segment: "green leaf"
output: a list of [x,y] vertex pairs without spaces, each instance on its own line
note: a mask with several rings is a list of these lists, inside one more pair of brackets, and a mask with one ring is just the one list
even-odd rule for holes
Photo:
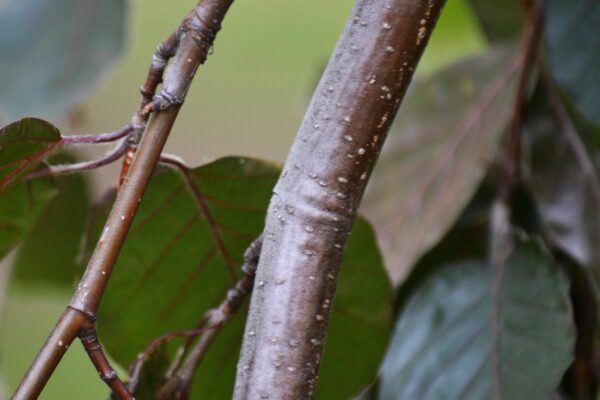
[[515,86],[515,70],[512,52],[497,49],[480,57],[459,63],[428,80],[414,85],[400,112],[370,183],[363,205],[363,211],[374,223],[391,277],[397,282],[406,276],[416,259],[439,240],[451,226],[473,194],[493,159],[506,126],[510,118]]
[[551,398],[559,384],[563,373],[571,362],[575,338],[573,315],[568,295],[569,283],[567,278],[546,253],[534,242],[519,240],[504,266],[494,268],[481,261],[474,260],[455,263],[436,274],[417,290],[399,316],[390,348],[381,369],[380,399],[534,399],[545,400]]
[[[10,186],[2,184],[2,180],[9,181],[8,175],[18,175],[20,157],[26,157],[29,149],[27,145],[19,146],[19,142],[21,134],[20,123],[16,123],[0,129],[0,261],[20,243],[22,239],[35,224],[46,205],[57,194],[53,179],[49,177],[30,181],[21,182]],[[0,273],[0,317],[2,317],[2,308],[7,286],[6,280],[10,277],[10,269],[4,268]],[[44,131],[37,132],[35,128],[29,131],[25,128],[25,135],[29,134],[33,137],[37,136],[44,137]],[[2,371],[0,371],[0,396],[4,392]]]
[[[100,334],[109,352],[121,365],[126,366],[155,338],[167,332],[192,329],[208,309],[215,307],[223,300],[232,281],[228,263],[238,276],[244,250],[262,231],[266,209],[280,170],[271,164],[256,160],[230,157],[193,169],[193,180],[210,215],[211,223],[199,208],[197,197],[187,190],[181,178],[175,171],[165,171],[154,177],[143,200],[115,269],[100,310],[99,323]],[[318,390],[319,396],[328,399],[349,398],[373,379],[387,343],[391,318],[391,290],[370,226],[364,221],[359,219],[351,236],[336,297]],[[245,310],[226,325],[213,344],[202,363],[192,389],[193,399],[222,399],[231,397],[245,320]],[[96,238],[102,228],[99,223],[94,230]]]
[[465,208],[453,226],[434,247],[422,255],[415,264],[409,275],[395,291],[395,310],[402,310],[406,303],[417,289],[428,279],[442,269],[448,264],[475,258],[484,259],[488,252],[488,233],[490,229],[489,218],[491,213],[493,202],[498,192],[498,187],[495,174],[488,174],[479,187],[476,193]]
[[523,157],[526,173],[523,174],[536,202],[541,219],[548,230],[547,234],[553,245],[560,248],[579,263],[595,273],[596,282],[600,282],[600,226],[595,216],[600,215],[600,169],[597,164],[600,159],[600,153],[595,146],[585,141],[589,136],[582,126],[570,118],[558,101],[548,102],[550,94],[538,87],[525,112],[523,140]]
[[24,182],[12,186],[0,192],[0,258],[4,257],[7,253],[15,247],[26,234],[35,224],[45,206],[56,193],[54,183],[51,178],[43,178]]
[[26,118],[19,121],[7,125],[0,129],[0,190],[2,190],[18,177],[35,166],[45,156],[54,149],[61,139],[60,133],[56,127],[45,121],[34,118]]
[[106,76],[107,68],[115,63],[116,58],[123,50],[127,9],[125,0],[12,0],[0,8],[0,55],[0,108],[9,120],[31,115],[42,116],[46,118],[59,118],[87,96],[90,90],[102,77]]
[[[24,284],[48,284],[70,288],[73,284],[75,272],[78,265],[77,258],[90,204],[85,178],[79,174],[73,174],[55,179],[58,193],[49,203],[40,216],[35,226],[27,236],[21,245],[15,261],[13,278]],[[60,162],[73,162],[75,158],[68,156],[60,156]]]
[[518,0],[469,0],[478,19],[481,27],[490,42],[503,42],[510,41],[516,38],[522,30],[522,26],[524,22],[523,11],[521,6],[522,2]]
[[556,81],[582,115],[597,126],[600,126],[600,71],[600,52],[598,48],[598,38],[597,31],[600,24],[600,3],[596,0],[577,0],[573,1],[555,0],[544,0],[543,5],[545,18],[544,38],[547,60],[551,71]]
[[[153,178],[141,204],[118,260],[99,313],[101,335],[111,353],[122,365],[127,366],[152,339],[166,332],[192,328],[208,309],[215,307],[221,302],[241,266],[243,253],[249,243],[261,233],[265,209],[279,170],[271,165],[247,159],[227,158],[194,170],[193,179],[202,194],[202,203],[209,209],[212,222],[208,222],[193,195],[177,172],[169,170],[163,171]],[[101,231],[104,221],[100,221],[100,226],[95,232]],[[187,307],[183,304],[194,304]]]

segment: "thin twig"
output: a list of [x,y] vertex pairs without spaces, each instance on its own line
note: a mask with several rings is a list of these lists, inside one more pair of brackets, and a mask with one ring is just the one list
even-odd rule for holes
[[187,400],[190,394],[192,381],[194,373],[212,343],[225,324],[226,318],[217,310],[212,310],[209,319],[210,323],[209,327],[199,339],[182,365],[180,370],[168,381],[158,394],[158,399],[164,400],[172,398],[179,400]]
[[512,117],[510,128],[506,153],[505,174],[505,178],[501,190],[500,196],[507,201],[514,187],[520,181],[521,145],[522,117],[525,102],[528,96],[533,68],[535,65],[536,57],[542,25],[542,15],[541,8],[536,0],[532,0],[528,2],[528,16],[521,42],[520,60],[521,72],[513,104]]
[[126,177],[133,162],[134,157],[137,150],[137,144],[128,143],[128,147],[126,150],[125,156],[123,159],[117,188],[120,189]]
[[[514,100],[512,106],[512,115],[506,150],[506,156],[504,168],[504,178],[500,186],[492,211],[489,254],[492,265],[502,270],[505,259],[512,248],[512,240],[510,226],[510,201],[513,190],[520,180],[521,146],[522,119],[524,106],[527,99],[534,67],[536,63],[536,55],[539,42],[542,20],[541,9],[536,0],[531,0],[526,3],[528,15],[527,22],[521,40],[521,46],[519,54],[516,60],[520,73]],[[502,276],[502,271],[497,274]]]
[[[115,161],[125,153],[127,147],[123,148],[124,144],[127,140],[109,154],[97,160],[86,161],[72,164],[55,165],[33,171],[25,175],[24,180],[28,180],[53,175],[58,175],[79,172],[96,168],[106,165]],[[125,137],[129,137],[135,132],[131,123],[114,132],[95,134],[75,135],[64,137],[52,146],[44,150],[36,159],[40,159],[50,153],[69,145],[88,144],[98,144],[107,143],[121,139]],[[26,165],[27,164],[23,164],[23,169]]]
[[[58,148],[65,146],[83,144],[97,144],[111,142],[123,138],[127,136],[129,144],[138,144],[141,138],[141,134],[145,128],[151,113],[153,110],[147,107],[151,102],[158,86],[163,80],[164,71],[169,61],[175,54],[178,48],[181,32],[181,28],[179,28],[163,42],[156,49],[148,72],[146,81],[140,88],[142,99],[138,108],[131,122],[116,131],[96,134],[88,134],[72,135],[63,137],[55,147]],[[47,176],[50,172],[55,174],[77,172],[102,166],[117,159],[113,158],[104,163],[97,163],[94,161],[78,163],[71,166],[60,166],[56,171],[52,168],[44,174],[31,174],[25,179],[31,179],[39,177]]]
[[182,362],[180,367],[167,382],[158,394],[160,399],[174,398],[183,400],[188,398],[194,374],[209,348],[211,344],[229,320],[235,315],[251,292],[254,285],[255,275],[263,241],[262,235],[250,244],[244,255],[244,263],[242,267],[244,275],[228,293],[226,299],[217,307],[207,312],[203,319],[206,326],[201,336]]
[[[577,133],[576,129],[563,106],[558,95],[544,66],[540,64],[540,79],[544,89],[548,103],[561,128],[561,130],[572,149],[579,165],[587,182],[595,202],[600,205],[600,180],[591,156],[588,152],[585,145]],[[600,288],[590,268],[582,268],[582,272],[588,278],[590,289],[596,303],[600,305]],[[547,235],[545,242],[551,243],[552,239]]]
[[147,346],[145,350],[138,354],[135,361],[130,368],[129,372],[130,374],[130,380],[127,386],[131,392],[134,392],[138,385],[143,366],[150,357],[164,345],[174,339],[182,337],[195,337],[210,328],[203,327],[201,328],[196,328],[185,331],[177,331],[169,332],[155,339]]
[[[143,194],[161,154],[162,149],[180,108],[178,104],[176,104],[151,118],[138,148],[129,172],[117,197],[111,213],[79,287],[71,302],[71,307],[86,312],[95,313],[107,283],[115,261]],[[178,29],[181,33],[178,51],[166,70],[161,93],[175,93],[179,97],[183,97],[187,92],[198,66],[205,60],[214,36],[203,36],[201,32],[194,35],[192,29],[194,23],[202,25],[202,30],[215,30],[219,27],[218,23],[223,17],[232,0],[204,0],[185,18],[183,28]],[[211,15],[205,15],[202,21],[198,19],[197,14],[215,13]],[[205,26],[203,20],[208,20],[217,25]]]
[[119,400],[135,400],[127,388],[125,384],[121,381],[105,355],[99,341],[94,318],[88,318],[81,328],[79,333],[79,337],[87,354],[96,368],[102,380],[108,385]]
[[[181,366],[184,360],[184,358],[188,353],[198,335],[194,335],[188,337],[184,344],[179,347],[172,361],[165,374],[165,379],[171,379]],[[212,329],[208,326],[209,318],[208,312],[198,321],[198,322],[194,328],[194,330],[203,331],[207,329]]]
[[114,141],[123,138],[133,132],[134,128],[132,122],[119,129],[113,132],[104,133],[96,134],[74,135],[64,137],[60,140],[62,145],[82,144],[91,144],[104,143]]
[[180,33],[179,29],[173,33],[164,41],[159,45],[155,51],[149,71],[147,75],[147,79],[140,89],[142,99],[137,111],[133,119],[135,125],[140,126],[145,126],[148,120],[150,113],[146,111],[147,105],[151,103],[154,95],[158,86],[163,80],[163,74],[169,60],[175,55],[179,45]]
[[104,157],[94,160],[70,164],[52,165],[45,168],[34,171],[26,175],[24,179],[28,180],[53,175],[51,176],[63,175],[73,173],[81,172],[105,166],[119,159],[126,153],[129,146],[127,141],[123,141],[118,147]]
[[574,126],[562,104],[546,70],[541,65],[540,70],[540,79],[546,94],[547,101],[559,123],[562,129],[561,130],[574,151],[578,163],[585,177],[590,183],[591,191],[593,192],[595,201],[600,205],[600,181],[591,157],[588,153],[584,144],[578,135]]
[[[102,234],[74,295],[64,313],[13,395],[12,400],[32,400],[38,397],[66,351],[66,347],[79,335],[89,317],[95,317],[100,302],[119,253],[169,134],[198,67],[205,61],[221,23],[233,0],[202,0],[185,18],[176,31],[178,45],[176,51],[169,64],[164,69],[163,83],[159,97],[162,105],[149,119],[129,172],[118,194]],[[134,134],[141,130],[139,121],[134,117]],[[178,100],[167,107],[161,107],[172,97]],[[149,78],[151,82],[157,81],[156,77]],[[64,344],[58,346],[57,342]]]

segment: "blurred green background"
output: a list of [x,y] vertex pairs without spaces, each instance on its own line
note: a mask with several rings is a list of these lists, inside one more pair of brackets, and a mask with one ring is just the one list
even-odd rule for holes
[[[167,146],[167,151],[181,155],[191,166],[225,154],[248,155],[280,161],[284,160],[311,94],[353,4],[353,0],[306,0],[300,1],[260,0],[255,2],[241,1],[234,4],[217,39],[213,54],[199,72]],[[131,3],[128,49],[112,73],[77,113],[77,124],[55,121],[65,132],[98,132],[116,129],[129,120],[139,101],[138,88],[143,81],[155,46],[170,33],[195,1],[136,0]],[[6,292],[0,348],[1,360],[7,394],[16,386],[70,297],[70,292],[12,286]],[[466,0],[451,0],[447,4],[417,73],[417,78],[429,74],[458,59],[483,50],[485,43]],[[80,343],[75,343],[42,395],[41,399],[106,399],[107,391],[83,352]],[[93,174],[95,194],[115,179],[116,168],[110,167]],[[6,278],[6,261],[0,274],[0,283]]]

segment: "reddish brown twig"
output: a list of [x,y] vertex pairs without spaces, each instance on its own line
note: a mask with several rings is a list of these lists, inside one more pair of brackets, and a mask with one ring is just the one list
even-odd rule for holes
[[[13,400],[32,400],[37,398],[66,351],[66,347],[80,334],[88,319],[95,316],[116,260],[161,153],[182,104],[174,103],[169,107],[162,107],[149,118],[130,169],[118,194],[99,241],[91,257],[83,277],[69,305],[13,395]],[[160,97],[161,101],[173,96],[180,100],[184,99],[198,67],[205,61],[221,23],[233,0],[202,0],[185,18],[176,32],[178,45],[168,66],[157,68],[164,74]],[[134,119],[133,128],[136,134],[145,128],[139,124],[139,120]],[[155,76],[148,78],[151,83],[157,81],[158,71]],[[58,341],[65,345],[57,346]]]
[[[56,149],[71,145],[106,143],[127,137],[126,142],[131,146],[136,146],[139,142],[154,107],[150,107],[158,85],[163,82],[163,75],[169,60],[176,54],[183,29],[179,28],[157,47],[145,82],[140,89],[142,97],[140,104],[131,122],[119,130],[107,133],[75,135],[65,137],[54,147]],[[79,172],[96,168],[106,165],[115,161],[125,154],[127,149],[123,143],[116,151],[101,159],[72,164],[53,166],[46,169],[28,174],[24,179],[32,179],[50,175],[56,175]],[[164,105],[162,110],[166,109],[169,105]],[[123,182],[121,178],[119,185]],[[171,105],[176,104],[172,101]]]
[[29,180],[51,175],[55,176],[81,172],[105,166],[119,159],[126,153],[129,146],[125,140],[115,149],[104,157],[94,160],[81,162],[77,163],[57,165],[52,165],[45,168],[34,171],[26,175],[25,179]]
[[125,137],[129,135],[134,129],[133,125],[134,124],[130,123],[116,131],[112,132],[96,134],[73,135],[64,137],[62,138],[61,143],[63,145],[86,144],[92,144],[105,143],[115,141]]
[[95,319],[90,317],[84,322],[78,335],[86,352],[99,373],[101,379],[108,385],[119,400],[135,400],[123,382],[119,378],[115,370],[113,369],[103,351],[99,341],[95,325]]
[[535,64],[542,24],[542,15],[541,8],[536,0],[527,1],[528,5],[528,16],[521,42],[520,59],[520,65],[521,71],[513,104],[512,117],[510,127],[506,152],[505,171],[505,177],[501,190],[500,197],[507,201],[514,187],[520,181],[521,145],[522,115],[524,106],[527,99],[530,88],[532,74]]
[[153,57],[146,81],[140,88],[142,99],[138,109],[133,119],[134,123],[138,126],[145,126],[148,120],[150,112],[147,107],[151,102],[158,86],[163,80],[163,75],[168,62],[175,54],[179,46],[180,34],[179,29],[172,34],[163,42],[158,46]]
[[520,180],[521,146],[521,138],[523,109],[527,99],[536,58],[542,22],[542,16],[541,9],[535,0],[527,2],[528,19],[522,36],[520,52],[516,60],[517,65],[520,71],[519,78],[512,107],[512,115],[508,137],[504,170],[504,178],[500,186],[492,211],[490,233],[490,242],[489,251],[491,263],[498,269],[497,277],[499,281],[494,283],[494,289],[498,290],[502,277],[505,260],[512,248],[512,234],[510,224],[510,201],[513,190]]
[[185,331],[176,331],[167,333],[155,339],[137,356],[135,361],[130,368],[129,372],[130,374],[130,380],[127,386],[133,393],[138,385],[142,369],[146,361],[164,345],[174,339],[182,337],[195,337],[210,328],[203,327],[201,328],[196,328]]
[[194,374],[210,346],[223,327],[239,310],[247,297],[251,293],[254,283],[256,270],[262,246],[262,236],[251,243],[244,255],[244,263],[242,267],[244,275],[228,293],[225,300],[217,307],[207,312],[201,323],[203,327],[201,336],[193,347],[188,352],[186,347],[182,353],[187,353],[170,378],[158,394],[160,399],[174,398],[183,400],[188,398]]

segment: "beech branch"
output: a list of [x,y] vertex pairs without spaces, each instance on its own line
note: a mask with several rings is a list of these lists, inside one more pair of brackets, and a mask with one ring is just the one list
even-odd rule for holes
[[[100,238],[78,287],[68,306],[12,397],[16,400],[31,400],[37,398],[73,340],[87,328],[87,321],[94,320],[114,265],[165,143],[199,65],[205,62],[221,23],[233,0],[202,0],[184,19],[175,33],[166,42],[168,51],[156,53],[171,58],[169,63],[158,63],[154,58],[145,87],[148,91],[142,91],[142,103],[146,102],[134,118],[133,129],[143,133],[132,164],[119,192]],[[150,92],[154,92],[162,80],[161,92],[149,101]],[[147,104],[156,104],[149,111]]]
[[443,6],[445,0],[358,0],[311,101],[273,194],[267,215],[262,251],[255,280],[264,283],[253,292],[236,379],[234,399],[312,399],[314,395],[328,327],[330,307],[322,307],[333,300],[343,253],[366,185],[385,138]]
[[210,346],[227,322],[237,313],[252,290],[254,285],[256,269],[260,254],[263,240],[262,235],[249,246],[244,255],[244,262],[242,269],[244,276],[227,293],[226,299],[217,307],[208,311],[201,321],[201,326],[196,328],[201,329],[201,336],[184,358],[171,377],[160,391],[158,399],[168,399],[173,397],[177,399],[188,399],[194,374]]

